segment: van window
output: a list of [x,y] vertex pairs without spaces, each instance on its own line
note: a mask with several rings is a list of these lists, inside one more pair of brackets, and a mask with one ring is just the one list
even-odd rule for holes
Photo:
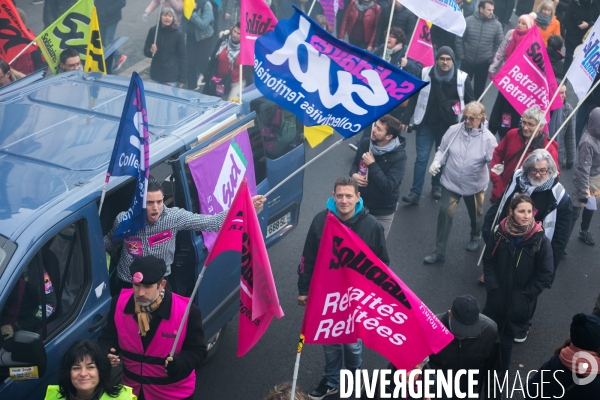
[[254,166],[255,172],[255,177],[256,185],[258,185],[267,178],[266,156],[260,129],[255,125],[248,129],[249,138],[253,155]]
[[83,221],[75,224],[70,224],[43,245],[31,259],[22,272],[16,284],[12,287],[7,300],[0,310],[0,345],[10,352],[11,338],[15,331],[24,330],[38,333],[44,341],[60,331],[61,327],[67,326],[70,319],[74,316],[86,294],[85,286],[86,278],[89,274],[89,258],[84,254],[85,244],[82,237],[85,227]]
[[281,157],[298,146],[302,145],[304,140],[303,129],[302,123],[297,119],[295,115],[263,97],[250,101],[250,107],[251,111],[255,111],[257,115],[257,124],[261,134],[266,155],[270,159],[276,159]]

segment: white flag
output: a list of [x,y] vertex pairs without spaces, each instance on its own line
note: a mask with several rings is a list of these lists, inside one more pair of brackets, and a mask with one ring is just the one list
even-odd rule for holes
[[571,82],[575,93],[580,101],[584,98],[586,94],[589,90],[596,76],[600,62],[600,17],[594,25],[593,29],[582,46],[566,74],[567,79]]
[[466,27],[466,22],[461,9],[454,0],[401,0],[400,3],[419,17],[436,25],[450,32],[462,37]]

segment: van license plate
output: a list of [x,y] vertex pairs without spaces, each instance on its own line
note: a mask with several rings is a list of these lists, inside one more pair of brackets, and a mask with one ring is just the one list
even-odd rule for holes
[[281,230],[289,224],[291,219],[291,212],[289,212],[274,222],[268,225],[267,231],[267,235],[266,237],[268,238]]

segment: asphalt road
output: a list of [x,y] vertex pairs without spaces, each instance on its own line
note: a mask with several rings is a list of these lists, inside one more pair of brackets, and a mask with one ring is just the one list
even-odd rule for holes
[[[344,143],[316,162],[305,172],[304,195],[299,226],[281,242],[268,251],[282,307],[286,315],[283,319],[274,321],[258,344],[244,358],[237,358],[237,317],[232,320],[220,344],[219,354],[213,360],[198,371],[196,399],[221,400],[262,399],[274,385],[292,379],[296,355],[296,347],[304,308],[297,306],[296,270],[308,228],[315,214],[323,209],[336,178],[347,174],[354,153]],[[437,214],[440,205],[430,197],[430,179],[427,175],[423,199],[418,206],[399,207],[388,239],[391,267],[406,284],[436,313],[447,311],[455,297],[468,293],[478,298],[482,307],[485,302],[485,290],[476,280],[480,270],[476,265],[479,253],[470,253],[464,250],[469,238],[469,219],[464,204],[458,207],[445,263],[425,266],[421,259],[434,249]],[[568,336],[571,317],[578,312],[590,313],[600,288],[600,275],[598,271],[599,246],[590,247],[577,240],[577,226],[552,288],[540,296],[530,335],[526,342],[514,346],[511,370],[526,374],[529,370],[538,368]],[[124,17],[117,30],[117,36],[129,36],[130,40],[121,49],[128,57],[126,69],[143,59],[142,48],[150,24],[145,24],[140,20],[147,1],[130,1],[124,11]],[[302,354],[298,380],[300,387],[309,390],[316,386],[323,372],[324,360],[322,347],[306,345]],[[17,0],[17,4],[27,12],[29,26],[38,33],[42,31],[41,14],[43,5],[32,5],[29,1]],[[411,185],[415,155],[414,133],[407,133],[408,166],[401,188],[402,195],[407,194]],[[366,348],[363,352],[363,368],[386,368],[387,360]],[[307,161],[338,139],[333,137],[314,149],[307,148]],[[568,191],[572,191],[572,171],[562,171],[561,181]],[[489,113],[497,92],[493,88],[484,100]],[[600,241],[599,217],[595,216],[591,230]],[[155,12],[149,19],[157,18]]]

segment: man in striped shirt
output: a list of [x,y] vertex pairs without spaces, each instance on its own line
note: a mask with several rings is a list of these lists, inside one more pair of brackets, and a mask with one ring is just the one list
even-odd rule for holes
[[[104,238],[105,249],[109,252],[117,250],[122,244],[121,253],[117,269],[119,288],[132,288],[131,277],[129,268],[135,257],[153,255],[164,260],[167,266],[166,278],[171,272],[171,265],[174,259],[177,232],[181,230],[192,230],[210,232],[218,232],[226,216],[226,210],[216,215],[210,215],[196,214],[181,208],[173,207],[164,207],[164,194],[161,183],[155,179],[149,179],[146,203],[147,222],[146,227],[140,230],[136,235],[117,241],[113,240],[113,236],[119,224],[126,215],[126,211],[118,214],[111,230]],[[261,194],[252,198],[255,208],[260,208],[266,200]]]

